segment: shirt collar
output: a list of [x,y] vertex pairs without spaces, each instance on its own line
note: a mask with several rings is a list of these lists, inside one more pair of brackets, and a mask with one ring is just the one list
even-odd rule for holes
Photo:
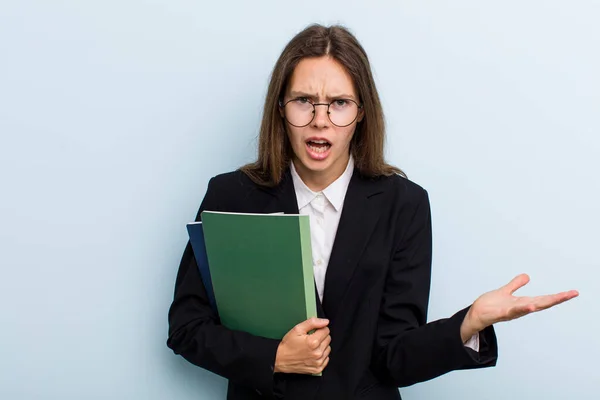
[[[354,170],[354,161],[351,154],[346,168],[342,175],[322,191],[323,194],[336,210],[337,211],[341,210],[346,193]],[[307,205],[316,197],[318,193],[313,191],[307,187],[298,174],[294,166],[293,162],[290,162],[290,168],[299,209],[301,209]]]

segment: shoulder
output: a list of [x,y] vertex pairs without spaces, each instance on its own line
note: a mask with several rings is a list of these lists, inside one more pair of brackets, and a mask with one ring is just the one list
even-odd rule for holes
[[387,206],[387,215],[390,221],[394,223],[396,228],[395,232],[395,243],[401,243],[402,238],[414,236],[410,232],[419,232],[422,230],[426,231],[431,229],[431,211],[428,193],[422,186],[400,175],[393,175],[380,178],[386,187],[385,192],[385,203]]
[[244,173],[240,170],[236,170],[216,175],[209,180],[209,190],[213,190],[223,194],[238,194],[248,190],[257,188],[257,185]]
[[207,193],[218,198],[227,203],[240,201],[248,198],[258,192],[262,192],[261,187],[251,180],[245,173],[239,170],[219,174],[211,178],[208,185]]
[[239,170],[218,174],[210,179],[206,193],[205,198],[210,199],[210,203],[214,210],[237,212],[252,212],[255,208],[259,208],[272,197],[261,187],[252,181],[245,173]]
[[379,185],[384,192],[388,193],[394,203],[399,206],[403,206],[407,205],[415,207],[419,206],[423,202],[428,202],[428,192],[420,185],[398,174],[394,174],[389,176],[379,176],[379,177],[369,179],[374,182],[374,184]]

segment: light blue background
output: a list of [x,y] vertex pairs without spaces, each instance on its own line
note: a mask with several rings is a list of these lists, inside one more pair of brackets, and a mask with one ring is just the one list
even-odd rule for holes
[[192,366],[166,349],[167,314],[179,259],[186,240],[185,223],[194,217],[210,177],[253,160],[261,108],[272,66],[286,42],[309,22],[344,23],[352,29],[369,53],[388,121],[388,158],[431,192],[435,245],[430,320],[447,316],[521,272],[529,272],[533,281],[518,293],[533,295],[579,288],[582,297],[555,309],[496,327],[501,351],[497,368],[454,373],[401,391],[406,399],[598,399],[600,386],[598,227],[600,223],[600,51],[599,1],[413,1],[393,2],[337,1],[322,2],[242,1],[19,1],[1,3],[0,7],[0,399],[224,399],[226,380]]

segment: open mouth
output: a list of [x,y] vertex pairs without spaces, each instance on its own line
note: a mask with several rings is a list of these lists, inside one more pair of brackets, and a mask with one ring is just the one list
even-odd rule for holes
[[332,144],[328,141],[324,139],[314,138],[306,141],[306,148],[308,156],[312,159],[316,161],[322,161],[326,159],[330,153],[330,148],[331,150]]
[[308,140],[306,143],[309,149],[313,152],[318,153],[316,154],[324,153],[331,148],[331,143],[326,140]]

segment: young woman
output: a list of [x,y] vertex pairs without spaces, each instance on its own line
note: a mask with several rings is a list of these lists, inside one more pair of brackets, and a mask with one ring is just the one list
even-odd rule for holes
[[431,273],[431,222],[427,192],[384,161],[384,126],[382,109],[365,51],[353,35],[342,27],[311,26],[298,34],[288,44],[274,67],[264,107],[257,162],[211,179],[197,218],[203,210],[258,213],[284,212],[310,215],[315,283],[319,317],[299,323],[278,341],[224,328],[212,312],[189,243],[185,250],[176,279],[174,299],[170,309],[168,346],[191,362],[229,379],[227,399],[401,399],[397,388],[437,377],[452,370],[494,366],[498,355],[493,324],[556,305],[577,295],[576,291],[532,298],[514,297],[513,292],[528,282],[528,275],[520,275],[499,289],[482,295],[469,307],[446,319],[426,323]]

